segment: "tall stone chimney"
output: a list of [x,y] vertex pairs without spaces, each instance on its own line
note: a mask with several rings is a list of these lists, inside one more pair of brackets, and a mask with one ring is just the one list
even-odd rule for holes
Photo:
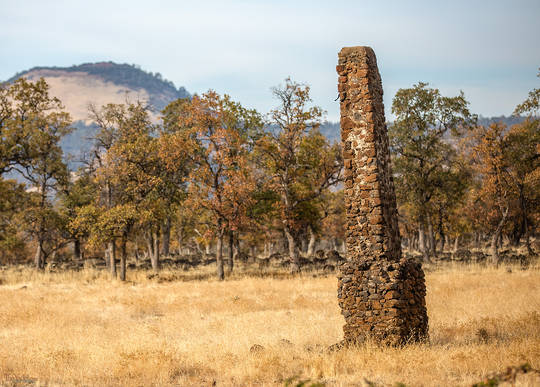
[[356,343],[364,341],[367,337],[386,344],[397,345],[427,337],[428,319],[425,304],[425,282],[421,264],[412,259],[404,259],[402,255],[395,194],[391,169],[387,129],[385,121],[382,84],[374,51],[369,47],[343,47],[338,56],[337,72],[339,76],[338,85],[341,113],[341,135],[345,173],[345,195],[347,218],[346,238],[347,256],[339,276],[338,294],[339,304],[346,322],[344,328],[344,339],[346,343]]

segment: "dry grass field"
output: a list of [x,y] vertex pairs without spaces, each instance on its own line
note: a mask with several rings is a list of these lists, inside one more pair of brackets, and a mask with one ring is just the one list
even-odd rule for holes
[[[165,270],[158,278],[147,279],[147,271],[128,272],[128,283],[110,282],[107,273],[93,270],[58,273],[36,273],[29,269],[9,269],[0,272],[0,385],[13,386],[45,385],[49,386],[80,385],[90,386],[245,385],[285,385],[290,377],[292,386],[309,379],[306,384],[400,386],[466,386],[485,380],[488,376],[525,363],[540,370],[540,269],[535,266],[523,271],[518,267],[485,268],[463,265],[427,270],[427,303],[430,322],[430,342],[398,348],[382,348],[370,343],[336,352],[328,352],[326,347],[341,340],[343,321],[337,304],[335,275],[315,275],[308,273],[293,278],[283,274],[259,278],[239,273],[223,283],[213,280],[213,266],[184,274]],[[517,378],[517,385],[540,385],[540,380],[533,371]],[[261,351],[249,351],[254,344],[262,346]]]

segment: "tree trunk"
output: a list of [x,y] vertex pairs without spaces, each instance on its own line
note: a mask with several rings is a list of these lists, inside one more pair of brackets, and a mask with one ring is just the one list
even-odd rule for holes
[[281,239],[280,237],[281,246],[280,247],[280,253],[281,253],[285,254],[288,250],[288,240],[286,235],[284,231]]
[[431,216],[428,215],[428,229],[429,245],[429,249],[433,257],[437,257],[437,253],[435,236]]
[[419,225],[419,229],[418,246],[421,253],[422,253],[423,259],[425,262],[432,263],[429,252],[428,242],[426,236],[425,229],[425,225],[421,221]]
[[534,252],[532,248],[531,249],[530,238],[530,234],[527,217],[525,219],[525,242],[527,250],[527,254],[530,256],[534,255]]
[[441,252],[445,252],[444,251],[445,246],[449,246],[450,242],[450,240],[447,234],[445,234],[441,236]]
[[126,271],[127,251],[127,239],[125,235],[124,235],[121,240],[121,246],[120,267],[120,280],[125,282],[126,278]]
[[198,241],[194,236],[193,240],[195,243],[196,248],[198,252],[202,255],[203,255],[203,250],[202,250]]
[[523,229],[525,236],[525,242],[527,250],[527,254],[530,256],[535,254],[531,247],[530,242],[530,238],[529,225],[528,218],[527,203],[524,193],[524,186],[520,185],[519,189],[520,193],[520,206],[522,214],[522,218]]
[[75,260],[82,260],[81,247],[80,239],[76,238],[73,242],[73,255]]
[[223,241],[224,231],[221,226],[221,222],[217,222],[219,223],[218,229],[219,228],[217,241],[216,252],[217,275],[217,276],[220,281],[224,280],[224,276],[223,253]]
[[205,251],[206,255],[210,255],[211,253],[211,247],[210,243],[206,242],[205,245]]
[[239,235],[238,231],[234,234],[233,245],[233,261],[236,261],[238,258],[240,251],[240,246]]
[[167,257],[168,256],[170,255],[170,241],[171,221],[170,216],[167,216],[167,217],[164,224],[163,231],[163,255]]
[[415,232],[413,232],[411,239],[411,244],[409,250],[410,254],[411,253],[414,251],[418,251],[418,234],[415,230]]
[[444,234],[443,219],[443,213],[441,207],[438,212],[438,223],[437,227],[441,245],[440,252],[444,252],[445,243],[447,242],[447,237],[445,233]]
[[499,262],[498,246],[501,236],[502,231],[507,219],[509,209],[510,208],[506,207],[503,213],[503,215],[492,237],[491,242],[491,254],[490,263],[498,266]]
[[177,234],[178,247],[178,251],[177,249],[179,255],[182,255],[184,251],[183,249],[184,239],[183,231],[179,230]]
[[499,262],[498,245],[498,236],[495,232],[492,237],[491,245],[490,250],[490,263],[498,266]]
[[153,237],[153,254],[151,257],[151,261],[152,269],[157,273],[160,269],[160,256],[159,239],[160,241],[159,235],[159,231],[156,231]]
[[511,245],[518,247],[522,236],[524,232],[524,227],[523,220],[522,218],[519,222],[515,223],[514,228],[511,235]]
[[284,221],[284,231],[288,242],[290,262],[290,267],[291,273],[300,273],[300,264],[299,260],[297,247],[296,242],[291,232],[287,221]]
[[154,253],[153,248],[154,250],[154,244],[153,233],[149,232],[148,231],[146,239],[147,255],[152,260]]
[[234,234],[232,230],[229,230],[229,234],[228,247],[229,248],[228,253],[228,269],[230,275],[233,271],[234,267]]
[[316,235],[311,225],[309,225],[308,228],[309,237],[309,241],[307,251],[307,256],[309,257],[314,255],[314,253],[316,242]]
[[[116,257],[115,252],[114,239],[113,242],[109,242],[106,255],[109,256],[105,259],[107,267],[110,272],[112,277],[115,278],[116,276],[116,268],[115,263]],[[106,180],[106,199],[107,197],[106,205],[107,209],[112,208],[112,187],[110,181]]]
[[109,244],[107,244],[104,253],[104,259],[107,272],[108,271],[110,271],[110,260],[111,262],[110,255]]
[[44,261],[43,256],[44,258],[43,245],[43,241],[39,238],[37,246],[34,260],[35,266],[36,269],[40,270],[44,268]]
[[110,269],[111,276],[113,279],[117,277],[116,262],[116,244],[114,238],[109,244],[108,249],[109,249]]
[[459,248],[459,236],[458,234],[455,238],[454,243],[452,254],[452,258],[454,258],[454,257],[457,252]]

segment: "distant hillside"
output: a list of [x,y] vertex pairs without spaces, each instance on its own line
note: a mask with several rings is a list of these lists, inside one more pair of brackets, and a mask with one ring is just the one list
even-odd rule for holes
[[513,125],[518,124],[524,121],[526,117],[520,116],[512,116],[484,117],[480,116],[478,119],[478,124],[484,126],[488,126],[493,123],[502,123],[508,126],[509,127]]
[[[482,116],[478,118],[478,125],[489,126],[491,123],[500,122],[510,127],[513,125],[518,124],[524,121],[526,117],[520,116],[514,116],[482,117]],[[340,126],[339,122],[331,122],[327,121],[322,123],[319,129],[322,134],[329,140],[332,142],[340,141]]]
[[336,122],[324,121],[319,128],[320,132],[331,142],[337,142],[341,141],[340,128],[340,122]]
[[99,106],[108,103],[124,103],[127,98],[132,100],[139,99],[147,101],[157,113],[161,110],[170,102],[179,98],[189,97],[189,94],[184,87],[176,88],[172,82],[162,78],[160,73],[153,73],[142,70],[137,65],[117,64],[113,62],[99,62],[97,63],[89,63],[67,67],[35,67],[29,70],[18,73],[6,82],[11,82],[20,77],[25,77],[31,80],[36,80],[43,76],[51,88],[51,94],[59,98],[75,120],[87,121],[87,107],[90,102]]
[[[94,134],[96,130],[96,126],[92,124],[85,124],[82,120],[75,123],[77,130],[73,133],[65,137],[62,141],[62,146],[65,153],[72,155],[70,165],[77,165],[76,159],[82,154],[90,150],[91,146],[91,141],[89,140]],[[339,122],[324,121],[319,128],[320,132],[332,143],[341,141],[340,132],[340,126]],[[497,117],[480,117],[478,120],[478,124],[486,126],[494,122],[501,122],[505,124],[509,127],[524,121],[525,117],[513,116],[508,117],[504,116]]]
[[69,67],[37,67],[18,73],[5,82],[11,83],[22,76],[33,81],[43,77],[50,86],[50,93],[61,100],[66,110],[71,114],[76,130],[62,140],[62,146],[67,156],[71,168],[76,168],[83,154],[91,148],[91,138],[95,135],[96,127],[88,118],[88,105],[93,104],[99,107],[109,103],[123,103],[127,101],[143,100],[150,104],[154,113],[154,118],[170,102],[179,98],[185,98],[191,96],[184,87],[176,88],[172,82],[163,78],[160,73],[152,73],[141,70],[139,66],[126,64],[117,64],[113,62],[99,62],[82,64]]

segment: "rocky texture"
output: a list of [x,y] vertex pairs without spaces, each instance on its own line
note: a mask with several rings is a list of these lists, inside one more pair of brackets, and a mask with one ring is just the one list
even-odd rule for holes
[[341,103],[341,131],[345,172],[345,191],[347,218],[347,257],[340,267],[338,294],[339,304],[345,317],[344,342],[360,342],[369,337],[386,344],[397,345],[427,337],[428,321],[425,305],[425,287],[424,274],[420,264],[414,260],[402,258],[395,194],[391,171],[387,131],[384,112],[382,84],[373,50],[368,47],[346,47],[341,50],[336,69],[339,75],[338,90]]

